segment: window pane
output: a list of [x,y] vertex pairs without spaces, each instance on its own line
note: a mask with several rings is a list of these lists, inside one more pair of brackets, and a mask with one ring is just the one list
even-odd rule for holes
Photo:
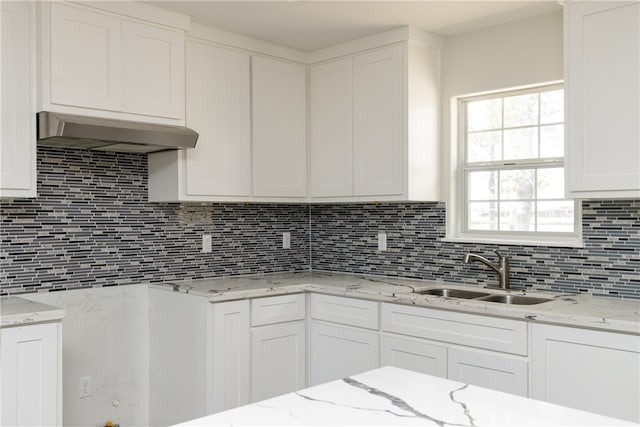
[[469,202],[468,205],[467,228],[470,230],[497,230],[498,226],[497,203],[493,202]]
[[538,94],[536,93],[508,97],[504,98],[504,127],[514,127],[532,125],[538,125]]
[[521,199],[530,200],[534,198],[535,174],[535,170],[531,169],[525,170],[518,170],[500,171],[500,199]]
[[555,123],[559,123],[564,122],[564,89],[550,91],[540,93],[540,124]]
[[487,131],[483,132],[473,133],[469,134],[467,140],[468,144],[468,161],[471,162],[487,161],[500,160],[502,156],[501,153],[501,131]]
[[538,158],[538,130],[536,126],[531,128],[507,130],[504,131],[504,160],[515,159],[521,159]]
[[543,169],[539,169],[537,175],[537,199],[561,199],[565,197],[564,192],[564,168],[545,168]]
[[566,201],[550,201],[538,202],[537,212],[538,220],[538,231],[553,232],[574,232],[574,202],[565,200]]
[[551,126],[540,126],[540,158],[555,157],[564,157],[564,125],[553,125]]
[[497,172],[493,171],[483,172],[472,172],[468,173],[468,200],[493,200],[497,199],[497,187],[498,185]]
[[535,227],[534,202],[500,202],[500,231],[534,231]]
[[478,101],[472,101],[467,104],[467,131],[473,131],[495,129],[501,128],[502,124],[502,98],[494,99]]

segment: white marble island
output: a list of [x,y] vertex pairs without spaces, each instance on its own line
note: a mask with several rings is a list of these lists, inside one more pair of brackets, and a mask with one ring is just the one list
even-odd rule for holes
[[252,404],[183,423],[178,426],[247,425],[412,425],[461,426],[631,426],[636,424],[621,420],[488,389],[392,367],[385,367]]

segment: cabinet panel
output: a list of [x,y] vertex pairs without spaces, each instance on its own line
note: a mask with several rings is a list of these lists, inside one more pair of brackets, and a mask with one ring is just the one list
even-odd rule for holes
[[307,192],[306,124],[306,69],[302,66],[260,57],[252,57],[252,103],[253,183],[254,195],[260,197],[305,197]]
[[51,92],[51,103],[118,111],[122,105],[122,95],[121,21],[116,18],[87,10],[60,4],[55,2],[51,4],[50,42]]
[[452,343],[524,355],[527,355],[527,322],[518,321],[440,310],[383,303],[381,309],[382,329],[386,331]]
[[379,367],[379,341],[377,333],[353,328],[325,324],[319,322],[311,322],[311,330],[310,349],[311,353],[310,362],[310,379],[311,385],[316,385],[364,372]]
[[0,2],[1,22],[1,118],[0,153],[0,197],[36,197],[36,150],[34,90],[34,53],[35,47],[32,2]]
[[382,334],[380,340],[380,357],[381,366],[393,366],[440,377],[447,378],[447,348],[444,346],[406,338]]
[[403,46],[395,46],[359,55],[354,58],[354,128],[353,132],[354,142],[354,195],[399,195],[403,193],[404,134],[403,125],[404,121],[403,94]]
[[309,131],[310,147],[311,188],[309,193],[313,197],[342,196],[352,196],[353,190],[353,58],[349,58],[311,67],[310,74],[310,127]]
[[304,388],[306,381],[306,360],[305,321],[293,322],[259,327],[252,329],[252,380],[251,385],[253,402],[259,401]]
[[186,125],[198,131],[199,138],[195,149],[186,151],[185,175],[186,179],[186,194],[190,196],[249,196],[251,189],[251,157],[250,79],[250,56],[246,54],[189,40],[187,44],[187,57],[186,100],[187,104]]
[[640,81],[640,2],[580,2],[565,8],[565,31],[567,103],[567,135],[566,150],[568,191],[575,197],[640,197]]
[[5,328],[0,331],[2,345],[0,351],[0,365],[2,369],[2,406],[1,417],[2,425],[13,426],[20,426],[61,425],[61,410],[58,406],[58,394],[60,389],[58,381],[61,368],[58,349],[59,342],[58,329],[59,323],[48,323],[44,324]]
[[250,368],[249,300],[236,301],[213,304],[212,327],[212,353],[213,393],[212,412],[217,412],[229,409],[249,403],[250,378],[249,374]]
[[311,294],[311,317],[315,319],[338,323],[353,326],[371,329],[378,329],[378,303],[371,301],[327,295],[317,294]]
[[469,349],[448,348],[448,378],[459,381],[496,390],[528,397],[528,364],[526,360],[512,356],[496,354]]
[[301,294],[286,295],[271,297],[253,299],[251,302],[251,325],[256,326],[304,319],[306,315],[306,303],[305,294]]
[[184,115],[184,34],[181,32],[123,20],[122,26],[123,50],[123,111],[153,116],[182,119]]
[[640,346],[640,336],[611,333],[548,325],[532,325],[531,382],[531,397],[575,408],[603,414],[636,422],[640,422]]

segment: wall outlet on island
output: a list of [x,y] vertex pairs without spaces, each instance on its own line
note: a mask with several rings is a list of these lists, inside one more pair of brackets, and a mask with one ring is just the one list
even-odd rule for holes
[[86,398],[91,396],[91,377],[89,376],[84,376],[79,378],[79,398]]

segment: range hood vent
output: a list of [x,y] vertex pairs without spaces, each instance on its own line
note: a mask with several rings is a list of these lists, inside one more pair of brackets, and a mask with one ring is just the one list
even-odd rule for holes
[[199,135],[194,131],[185,127],[153,124],[120,120],[98,118],[42,111],[37,114],[37,134],[38,144],[43,146],[81,148],[108,151],[146,153],[195,147]]

